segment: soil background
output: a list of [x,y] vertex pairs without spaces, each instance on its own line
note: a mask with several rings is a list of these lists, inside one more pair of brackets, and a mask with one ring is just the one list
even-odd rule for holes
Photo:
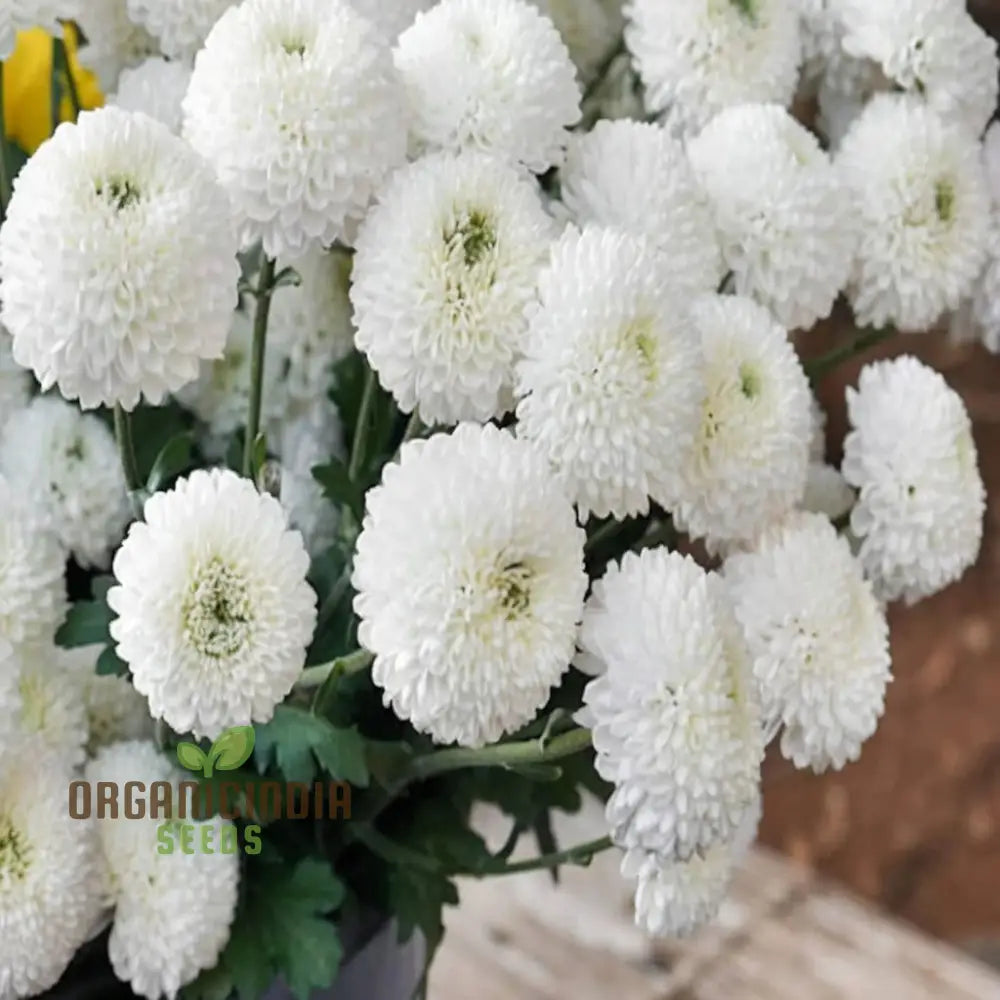
[[[971,416],[989,503],[981,559],[959,584],[914,607],[892,606],[890,614],[895,679],[889,690],[886,712],[877,734],[865,745],[860,761],[835,774],[798,773],[778,756],[769,757],[765,770],[765,803],[762,840],[838,879],[889,910],[992,961],[1000,963],[1000,523],[1000,360],[977,345],[951,345],[942,333],[898,337],[850,363],[824,380],[819,393],[828,413],[828,458],[838,464],[846,425],[844,388],[856,382],[861,366],[874,358],[911,352],[936,367],[965,400]],[[799,345],[804,356],[821,354],[852,332],[843,320],[803,335]]]

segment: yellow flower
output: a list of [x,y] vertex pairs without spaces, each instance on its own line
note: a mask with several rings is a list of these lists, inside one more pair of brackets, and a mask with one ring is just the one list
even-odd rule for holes
[[[51,107],[53,39],[44,29],[36,28],[18,33],[15,52],[3,64],[4,111],[7,137],[30,154],[52,133]],[[73,25],[65,25],[67,59],[82,109],[98,108],[104,101],[95,74],[82,68],[77,59],[77,31]],[[72,119],[72,106],[68,93],[69,87],[63,84],[60,110],[61,120]]]

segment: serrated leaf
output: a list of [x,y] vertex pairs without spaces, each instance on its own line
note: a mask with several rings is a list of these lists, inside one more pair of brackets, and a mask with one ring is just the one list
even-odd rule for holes
[[207,762],[207,758],[204,752],[196,744],[189,742],[182,742],[177,745],[176,751],[178,759],[181,765],[188,770],[196,772],[202,772]]
[[95,671],[98,676],[124,676],[129,673],[129,665],[119,657],[114,646],[109,645],[103,649],[96,661]]
[[56,632],[55,641],[61,648],[73,648],[96,644],[106,645],[110,643],[109,625],[115,616],[104,600],[95,601],[78,601],[72,605],[63,623]]
[[359,520],[363,517],[364,501],[363,492],[351,478],[346,463],[333,457],[327,464],[315,466],[312,470],[313,477],[322,487],[325,496],[336,504],[347,506]]
[[209,756],[217,770],[231,771],[238,769],[249,759],[253,751],[255,743],[255,732],[252,726],[232,727],[219,736],[212,745]]
[[146,489],[151,494],[157,492],[166,484],[191,467],[194,444],[194,434],[186,430],[170,438],[157,455],[147,481]]
[[365,741],[356,728],[337,728],[328,721],[296,706],[279,704],[271,721],[257,728],[256,736],[255,759],[262,773],[274,762],[288,781],[310,783],[320,767],[337,780],[347,781],[358,787],[368,787],[369,775],[365,757]]

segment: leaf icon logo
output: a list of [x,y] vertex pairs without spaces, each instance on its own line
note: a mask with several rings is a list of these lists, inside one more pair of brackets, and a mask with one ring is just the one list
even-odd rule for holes
[[177,747],[178,760],[185,769],[196,772],[201,771],[205,778],[211,778],[215,770],[231,771],[237,769],[248,760],[253,751],[255,740],[255,732],[252,726],[241,726],[226,730],[215,740],[207,754],[195,744],[190,742],[182,742]]

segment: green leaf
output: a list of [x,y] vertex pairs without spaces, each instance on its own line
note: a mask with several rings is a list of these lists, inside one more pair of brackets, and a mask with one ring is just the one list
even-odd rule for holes
[[148,480],[158,458],[167,444],[174,438],[186,431],[192,430],[195,422],[193,416],[172,400],[164,406],[153,407],[143,403],[132,412],[132,429],[138,467],[144,482]]
[[346,463],[334,457],[328,464],[316,466],[312,470],[312,475],[323,488],[324,495],[336,504],[347,506],[359,520],[363,517],[364,499],[362,490],[351,480]]
[[71,606],[66,619],[56,632],[56,644],[63,648],[73,648],[95,644],[108,645],[111,641],[109,626],[114,616],[104,600],[78,601]]
[[194,434],[186,430],[170,438],[157,455],[147,481],[147,491],[151,494],[157,492],[168,483],[191,467],[194,447]]
[[229,729],[218,737],[212,745],[210,755],[217,770],[231,771],[238,769],[249,759],[253,751],[255,743],[255,732],[253,726],[242,726]]
[[129,667],[118,655],[114,646],[108,645],[101,653],[96,661],[95,669],[98,676],[124,676],[129,673]]
[[368,787],[369,774],[365,758],[365,741],[356,728],[341,728],[333,726],[330,722],[303,709],[292,705],[279,705],[271,722],[257,728],[255,759],[262,774],[274,762],[288,781],[310,783],[320,767],[337,780],[347,781],[358,787]]
[[444,936],[443,910],[446,905],[457,905],[459,901],[458,891],[453,881],[446,877],[421,869],[408,866],[393,866],[388,877],[388,906],[396,919],[399,931],[399,941],[406,942],[418,929],[426,941],[427,963],[431,961]]
[[117,582],[115,578],[109,574],[95,576],[91,582],[91,592],[93,600],[99,602],[106,602],[107,593]]
[[275,277],[271,289],[276,290],[283,287],[299,287],[302,283],[302,277],[296,269],[288,265],[278,272]]
[[196,744],[189,742],[182,742],[177,745],[176,750],[178,759],[181,765],[188,770],[196,772],[201,772],[204,770],[207,760],[205,753]]

